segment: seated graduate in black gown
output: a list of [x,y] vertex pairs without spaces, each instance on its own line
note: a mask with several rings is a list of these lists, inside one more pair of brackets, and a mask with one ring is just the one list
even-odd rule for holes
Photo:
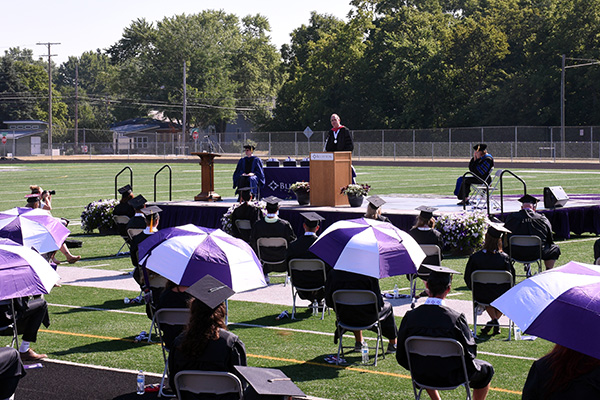
[[[132,218],[135,214],[135,209],[128,202],[133,199],[132,188],[129,184],[118,189],[118,191],[121,195],[121,198],[118,204],[114,207],[113,211],[113,215],[118,216],[126,216]],[[117,224],[117,228],[121,236],[127,236],[127,224]]]
[[[435,220],[432,213],[438,208],[425,206],[420,206],[416,208],[421,213],[417,216],[415,224],[408,232],[415,240],[419,245],[437,245],[442,253],[445,245],[444,244],[441,233],[435,229]],[[424,260],[422,264],[433,265],[439,265],[439,260],[437,256],[427,256]],[[442,260],[443,258],[443,252],[442,254]]]
[[[30,342],[36,342],[39,329],[42,324],[47,328],[50,324],[47,303],[42,297],[23,297],[14,300],[14,308],[17,324],[17,331],[22,334],[22,339],[19,349],[19,354],[22,361],[38,361],[48,357],[46,354],[37,354],[30,346]],[[0,326],[6,326],[13,322],[13,309],[7,303],[0,306]]]
[[265,185],[265,179],[262,162],[259,158],[252,154],[255,149],[254,145],[247,144],[243,146],[245,153],[245,157],[242,157],[238,162],[233,175],[233,189],[237,188],[250,187],[253,194],[256,198],[258,195],[258,188]]
[[234,209],[231,215],[231,232],[232,236],[239,238],[249,243],[250,241],[250,231],[241,230],[237,227],[236,222],[238,220],[249,220],[251,227],[256,222],[262,218],[262,212],[260,208],[255,206],[249,202],[251,201],[253,197],[249,187],[239,189],[240,197],[240,202],[241,204]]
[[[169,280],[166,284],[164,289],[160,295],[155,309],[159,310],[165,308],[189,308],[189,303],[193,297],[186,291],[188,287],[175,284],[175,283]],[[166,348],[171,349],[174,341],[177,336],[182,333],[184,326],[182,325],[172,325],[163,323],[160,325],[162,332],[162,338]]]
[[[181,370],[219,371],[235,373],[235,365],[246,366],[246,352],[244,344],[237,336],[227,330],[225,321],[226,313],[225,301],[235,292],[211,275],[207,275],[186,290],[193,298],[190,305],[190,320],[183,333],[178,336],[175,340],[169,356],[169,379],[171,388],[175,388],[174,376]],[[193,399],[203,399],[212,398],[222,400],[238,397],[228,395],[209,397],[205,395],[197,396],[188,393],[179,400]]]
[[[320,222],[325,218],[314,212],[305,212],[300,214],[304,218],[303,225],[305,233],[294,241],[289,244],[287,258],[288,262],[292,259],[319,259],[316,255],[309,251],[310,246],[317,240],[317,233],[320,227]],[[293,285],[303,288],[316,288],[325,284],[325,279],[322,271],[292,271],[291,276],[291,281]],[[325,295],[324,288],[319,290],[310,292],[306,291],[299,291],[298,296],[302,299],[311,301],[316,300],[322,305]],[[327,274],[332,269],[329,265],[325,264]]]
[[382,206],[387,202],[376,195],[374,195],[367,198],[368,204],[366,212],[363,218],[373,219],[385,222],[392,223],[387,217],[382,215]]
[[[481,270],[487,270],[506,271],[510,272],[513,278],[513,285],[515,278],[515,271],[508,255],[502,251],[502,238],[505,233],[510,233],[510,231],[504,227],[504,224],[490,221],[488,229],[485,236],[483,249],[475,253],[470,256],[466,266],[464,278],[466,284],[469,289],[473,290],[473,284],[471,278],[473,272]],[[475,301],[479,301],[485,304],[489,304],[512,287],[508,284],[478,284]],[[485,308],[491,319],[481,331],[484,334],[488,334],[493,328],[493,334],[500,334],[500,329],[498,319],[502,316],[502,312],[491,306],[486,306]]]
[[9,347],[0,347],[0,400],[8,399],[12,399],[18,385],[20,379],[26,375],[26,372],[23,366],[22,362],[16,349]]

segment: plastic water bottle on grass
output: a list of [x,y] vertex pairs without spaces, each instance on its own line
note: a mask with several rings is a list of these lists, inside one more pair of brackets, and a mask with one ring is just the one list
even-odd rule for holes
[[316,299],[315,298],[312,304],[312,315],[314,316],[318,316],[319,312],[318,311],[318,303]]
[[393,297],[394,299],[398,299],[399,297],[399,289],[397,284],[395,284],[393,291]]
[[369,360],[369,348],[367,343],[363,341],[361,349],[362,361],[363,364],[368,364]]
[[522,334],[521,329],[517,326],[515,324],[514,330],[514,334],[515,340],[522,340]]
[[137,394],[139,395],[143,395],[145,392],[145,376],[143,371],[141,370],[139,370],[139,372],[137,376]]

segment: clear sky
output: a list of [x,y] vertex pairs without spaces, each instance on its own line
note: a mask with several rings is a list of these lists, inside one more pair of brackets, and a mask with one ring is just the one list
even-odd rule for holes
[[1,7],[3,16],[0,26],[0,55],[12,47],[28,48],[33,50],[35,58],[47,54],[47,47],[35,45],[39,42],[62,43],[52,47],[53,60],[58,64],[66,61],[69,56],[80,56],[83,52],[107,48],[120,39],[124,28],[130,25],[133,20],[144,17],[150,23],[178,14],[194,14],[206,9],[220,9],[241,17],[258,13],[267,17],[271,26],[271,39],[278,49],[285,43],[289,43],[291,32],[300,25],[308,23],[311,11],[316,11],[321,14],[331,14],[344,20],[351,8],[348,0],[168,0],[58,0],[54,1],[42,0],[19,1],[15,0],[4,0]]

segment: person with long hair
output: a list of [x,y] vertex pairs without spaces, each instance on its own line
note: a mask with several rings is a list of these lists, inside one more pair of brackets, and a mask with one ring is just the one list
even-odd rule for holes
[[[441,233],[435,229],[435,220],[433,216],[433,213],[437,208],[425,206],[416,207],[420,212],[416,219],[414,226],[408,232],[415,240],[418,244],[422,245],[426,244],[433,245],[437,245],[442,252],[444,247]],[[439,265],[439,261],[438,257],[434,255],[435,256],[427,256],[422,264],[435,265]]]
[[600,359],[581,353],[558,344],[556,344],[550,353],[536,361],[531,366],[527,379],[523,388],[522,400],[597,399],[600,398]]
[[[484,241],[483,249],[475,253],[470,256],[466,266],[464,278],[465,282],[469,289],[473,289],[471,278],[472,273],[479,270],[487,270],[506,271],[510,272],[514,283],[515,275],[515,271],[508,255],[502,251],[502,234],[510,232],[500,223],[490,222]],[[474,300],[485,304],[489,304],[505,292],[510,289],[510,284],[478,284],[478,297]],[[488,334],[493,328],[493,334],[500,334],[500,328],[498,320],[503,314],[497,308],[490,306],[484,307],[491,318],[481,330],[482,334]]]
[[[246,355],[245,346],[238,336],[228,331],[225,321],[226,309],[224,301],[234,293],[231,289],[208,274],[186,290],[193,298],[190,304],[190,320],[183,332],[175,340],[169,356],[169,372],[170,388],[175,388],[174,378],[177,372],[184,370],[219,371],[235,373],[234,365],[246,366]],[[228,399],[227,395],[215,397],[221,399]]]

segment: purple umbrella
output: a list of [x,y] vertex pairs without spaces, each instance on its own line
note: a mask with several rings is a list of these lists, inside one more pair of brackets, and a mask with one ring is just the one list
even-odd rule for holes
[[236,292],[240,292],[266,286],[262,268],[260,263],[254,252],[248,244],[242,240],[235,238],[219,229],[210,229],[190,224],[161,230],[142,241],[139,246],[139,256],[140,264],[166,278],[180,285],[190,286],[203,277],[209,274],[230,287]]
[[34,250],[25,247],[6,239],[0,239],[0,300],[10,299],[49,293],[51,289],[59,280],[59,276],[44,258]]
[[600,266],[570,262],[564,266],[546,271],[525,280],[512,288],[494,301],[492,305],[504,313],[518,325],[524,333],[537,336],[593,357],[600,359],[600,342],[595,335],[600,331]]
[[58,219],[53,217],[46,211],[42,209],[35,209],[24,207],[18,207],[0,213],[0,238],[6,238],[11,240],[26,247],[35,249],[40,253],[45,253],[58,250],[62,245],[70,232]]
[[334,268],[377,278],[384,278],[399,275],[417,273],[417,267],[424,261],[425,255],[417,242],[407,233],[386,222],[370,219],[359,219],[337,221],[324,231],[314,244],[310,247],[310,251]]

